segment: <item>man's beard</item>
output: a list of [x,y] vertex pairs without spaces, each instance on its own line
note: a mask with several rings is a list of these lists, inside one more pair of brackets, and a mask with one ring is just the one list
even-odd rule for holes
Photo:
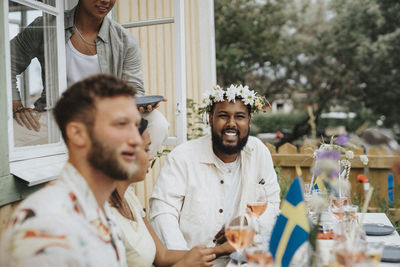
[[90,133],[92,141],[92,146],[87,157],[87,159],[92,166],[93,167],[98,170],[115,180],[131,180],[138,171],[138,167],[136,162],[132,163],[133,165],[132,169],[129,170],[125,168],[118,162],[117,158],[117,154],[116,150],[106,145],[103,145],[101,141],[95,137],[94,133]]
[[[247,143],[248,140],[250,127],[248,129],[248,133],[245,137],[241,138],[240,139],[240,134],[239,130],[233,129],[225,129],[221,131],[221,137],[218,135],[216,131],[214,131],[214,127],[212,125],[211,129],[212,137],[213,149],[224,154],[231,155],[235,154],[241,151]],[[227,131],[228,130],[233,130],[237,131],[238,141],[236,145],[224,145],[223,142],[222,137],[225,131]]]

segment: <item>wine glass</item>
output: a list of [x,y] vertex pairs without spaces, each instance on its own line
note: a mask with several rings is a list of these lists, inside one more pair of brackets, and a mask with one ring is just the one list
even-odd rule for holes
[[241,266],[241,259],[243,251],[249,246],[253,239],[254,235],[254,229],[249,221],[243,216],[237,217],[233,219],[225,224],[225,235],[227,240],[232,247],[237,251],[238,257],[238,266]]
[[358,206],[354,205],[346,205],[343,207],[345,215],[349,222],[356,223],[358,224],[358,219],[357,214],[358,210]]
[[331,195],[331,206],[341,208],[344,206],[349,205],[349,197],[344,195],[337,196],[333,195],[332,197]]
[[245,253],[248,264],[251,267],[265,267],[272,266],[274,261],[272,256],[268,249],[269,248],[259,244],[255,244],[245,249]]
[[344,211],[343,206],[332,206],[331,209],[332,214],[334,215],[339,222],[343,220],[345,216],[345,215]]
[[247,207],[250,215],[255,219],[254,223],[255,225],[254,226],[256,234],[258,234],[260,230],[259,223],[259,217],[264,213],[267,208],[268,204],[266,192],[264,186],[260,184],[249,184]]
[[304,189],[303,193],[305,205],[306,207],[306,211],[308,215],[313,211],[312,208],[312,202],[313,194],[316,194],[320,191],[318,190],[313,188],[313,187],[312,183],[303,183]]

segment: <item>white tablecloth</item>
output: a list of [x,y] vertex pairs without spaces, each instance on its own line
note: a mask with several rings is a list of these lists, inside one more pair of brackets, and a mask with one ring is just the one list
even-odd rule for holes
[[[399,235],[395,230],[392,234],[384,236],[367,236],[367,241],[370,242],[384,242],[385,245],[393,245],[400,246],[400,237]],[[366,213],[363,218],[363,223],[381,223],[387,225],[392,225],[386,214],[382,213]],[[379,266],[380,267],[400,267],[400,263],[385,263],[381,262]],[[213,265],[216,266],[224,266],[224,261],[220,260]],[[231,267],[235,267],[237,266],[233,261],[229,261],[227,265],[225,266]],[[243,267],[247,266],[247,264],[242,264]],[[360,218],[363,217],[359,213]]]
[[[367,241],[370,242],[384,242],[385,245],[391,245],[400,246],[400,237],[399,235],[395,230],[392,234],[384,236],[367,236]],[[364,217],[362,222],[365,223],[381,223],[383,224],[392,226],[392,225],[386,214],[382,213],[366,213]],[[379,266],[382,267],[393,267],[395,266],[399,267],[400,263],[385,263],[381,262]]]

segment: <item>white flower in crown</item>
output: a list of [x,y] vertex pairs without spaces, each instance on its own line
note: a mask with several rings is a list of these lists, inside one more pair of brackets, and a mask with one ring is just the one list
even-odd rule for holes
[[215,95],[214,96],[214,102],[222,102],[224,101],[224,97],[225,93],[222,89],[218,89],[214,91]]
[[249,89],[244,88],[242,95],[243,95],[243,101],[245,105],[251,105],[251,107],[254,103],[255,97],[256,97],[256,93],[253,91],[247,90]]
[[213,95],[212,94],[212,92],[210,91],[203,93],[202,98],[203,105],[206,106],[212,105],[212,100],[209,96]]
[[226,94],[225,92],[228,101],[236,103],[235,102],[236,96],[239,95],[239,91],[238,88],[233,85],[231,85],[228,89],[227,87]]
[[[241,97],[244,91],[244,87],[240,84],[241,85],[237,86],[238,97],[240,95]],[[247,85],[246,88],[248,89]]]

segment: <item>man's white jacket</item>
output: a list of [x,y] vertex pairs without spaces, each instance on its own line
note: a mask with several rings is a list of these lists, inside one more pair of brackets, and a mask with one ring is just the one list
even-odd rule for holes
[[[216,159],[212,147],[211,135],[207,135],[198,139],[187,142],[178,146],[167,156],[150,198],[150,213],[149,220],[162,242],[170,249],[189,249],[197,245],[213,246],[213,239],[216,234],[224,225],[224,210],[227,192],[225,186],[223,172],[215,164]],[[269,203],[267,210],[260,218],[261,224],[271,227],[276,216],[279,212],[280,190],[270,152],[260,140],[250,136],[246,145],[240,153],[241,175],[241,193],[240,206],[244,208],[247,203],[245,189],[249,183],[257,183],[264,184]],[[238,212],[240,207],[236,207]]]

